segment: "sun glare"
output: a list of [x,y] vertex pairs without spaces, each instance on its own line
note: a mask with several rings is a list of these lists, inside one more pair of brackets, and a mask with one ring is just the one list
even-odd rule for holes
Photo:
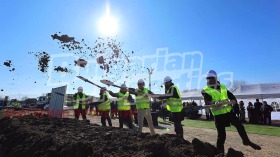
[[106,10],[106,15],[99,20],[99,29],[102,34],[105,35],[111,36],[112,35],[116,35],[118,31],[118,20],[114,17],[110,15],[110,10],[108,4]]

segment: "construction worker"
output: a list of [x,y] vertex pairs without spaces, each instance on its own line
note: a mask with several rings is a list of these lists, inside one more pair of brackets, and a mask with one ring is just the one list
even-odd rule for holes
[[146,88],[144,88],[145,84],[143,79],[139,79],[137,83],[138,84],[138,88],[135,90],[129,90],[129,93],[134,94],[135,94],[136,98],[136,107],[138,111],[138,127],[139,125],[138,131],[141,132],[143,127],[144,117],[146,118],[148,125],[150,129],[151,135],[154,135],[155,133],[152,118],[150,106],[150,100],[148,94],[153,94],[151,91]]
[[111,91],[109,91],[109,94],[114,97],[117,97],[118,99],[118,105],[119,123],[119,127],[122,128],[123,128],[124,121],[125,122],[127,122],[130,129],[132,129],[132,122],[131,109],[130,102],[132,101],[132,97],[131,96],[127,91],[127,87],[124,83],[123,85],[122,83],[120,91],[118,93],[114,93]]
[[22,108],[22,106],[20,102],[16,99],[14,99],[14,103],[13,104],[14,110],[21,110]]
[[184,118],[182,115],[182,111],[183,107],[180,92],[178,88],[178,87],[173,84],[172,81],[171,77],[167,76],[166,76],[163,81],[165,86],[165,94],[157,98],[162,99],[166,99],[167,109],[169,112],[170,110],[170,118],[174,123],[175,130],[176,134],[177,135],[182,138],[183,138],[183,128],[181,122]]
[[215,123],[217,130],[218,136],[216,145],[219,150],[223,153],[224,153],[224,145],[226,138],[226,132],[225,127],[227,127],[231,125],[231,124],[235,126],[239,134],[243,141],[243,144],[247,146],[247,145],[257,150],[259,150],[262,148],[260,146],[250,141],[248,137],[245,129],[241,122],[239,120],[234,113],[232,109],[232,105],[236,104],[237,101],[235,96],[229,91],[227,89],[225,85],[221,84],[220,83],[217,79],[217,73],[213,70],[211,70],[207,72],[206,77],[207,81],[207,85],[201,92],[205,102],[205,107],[207,107],[207,105],[211,105],[210,109],[214,117]]
[[85,93],[83,93],[83,87],[79,86],[81,87],[78,87],[78,92],[73,95],[74,101],[75,99],[74,110],[75,118],[78,119],[79,119],[80,113],[82,116],[83,120],[86,120],[86,103],[87,97]]
[[110,109],[110,101],[108,93],[106,90],[106,87],[102,87],[100,90],[100,99],[96,102],[93,103],[93,104],[98,106],[99,111],[101,115],[101,120],[102,126],[106,126],[106,119],[108,122],[109,126],[113,126],[112,125],[111,119],[109,115]]

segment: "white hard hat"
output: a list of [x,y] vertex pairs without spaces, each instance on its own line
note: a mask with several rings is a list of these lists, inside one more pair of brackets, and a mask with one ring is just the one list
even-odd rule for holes
[[144,83],[144,80],[143,79],[139,79],[137,83],[138,84]]
[[83,87],[81,86],[79,87],[78,88],[78,92],[83,92]]
[[163,83],[164,81],[164,83],[172,81],[171,77],[170,76],[166,76],[164,79]]
[[127,88],[126,84],[122,84],[121,87],[122,88]]
[[206,78],[213,77],[217,78],[217,73],[213,70],[209,70],[206,74]]

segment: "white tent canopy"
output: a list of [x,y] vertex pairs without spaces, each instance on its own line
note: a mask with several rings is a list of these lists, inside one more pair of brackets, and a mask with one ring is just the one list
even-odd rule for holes
[[259,84],[243,85],[241,86],[234,92],[233,93],[236,97],[240,99],[257,98],[261,99],[276,98],[280,98],[280,83],[267,83],[265,84]]
[[181,93],[182,100],[201,100],[203,99],[201,94],[201,90],[203,89],[192,89]]
[[[237,99],[249,99],[254,98],[254,99],[258,98],[261,99],[276,98],[280,98],[280,83],[264,83],[262,84],[258,84],[242,85],[238,87],[238,89],[233,92]],[[193,89],[186,91],[181,93],[183,101],[184,100],[202,100],[201,89]]]

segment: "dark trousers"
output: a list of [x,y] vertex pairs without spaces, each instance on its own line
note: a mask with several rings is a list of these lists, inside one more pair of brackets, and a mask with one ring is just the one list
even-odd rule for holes
[[126,110],[128,111],[120,111],[118,112],[119,116],[119,127],[122,128],[123,128],[124,121],[125,122],[127,122],[129,128],[132,129],[132,123],[131,110]]
[[269,120],[268,125],[271,125],[271,114],[267,115],[264,115],[264,124],[266,124],[266,119],[268,119]]
[[177,135],[183,138],[183,128],[181,122],[183,119],[182,113],[180,112],[171,112],[170,115],[171,118],[174,123],[175,131],[176,135]]
[[255,110],[257,117],[257,123],[262,123],[263,121],[263,116],[261,112],[262,111],[256,110]]
[[106,119],[108,121],[108,125],[111,126],[112,126],[112,124],[111,119],[109,115],[109,111],[100,111],[101,115],[101,120],[102,126],[106,126]]
[[74,109],[75,118],[78,119],[79,119],[80,114],[81,114],[83,119],[85,120],[86,118],[86,109]]
[[226,132],[225,127],[228,126],[227,123],[227,121],[229,125],[231,124],[236,127],[237,131],[238,131],[239,135],[243,141],[244,142],[248,142],[249,140],[248,136],[243,125],[242,124],[233,112],[231,112],[226,114],[214,116],[217,130],[218,134],[217,143],[217,147],[220,151],[224,152],[224,145],[226,138]]
[[161,110],[162,114],[162,118],[165,122],[167,115],[168,117],[168,112],[166,108],[162,108]]
[[208,112],[206,112],[206,119],[209,120],[213,120],[213,115],[211,111],[211,110]]

